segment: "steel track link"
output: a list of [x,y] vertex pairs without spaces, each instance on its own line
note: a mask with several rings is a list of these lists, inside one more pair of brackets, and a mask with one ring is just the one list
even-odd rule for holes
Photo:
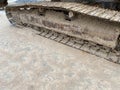
[[[99,57],[101,57],[107,60],[115,63],[120,64],[120,58],[119,60],[120,56],[119,53],[107,47],[106,47],[96,44],[95,43],[80,39],[76,38],[63,34],[53,31],[47,29],[45,30],[44,31],[39,29],[40,34],[39,35],[46,38],[50,39],[63,44],[74,48],[80,50],[84,51],[91,54],[95,55]],[[33,26],[36,27],[38,26]]]
[[9,8],[10,6],[10,8],[21,7],[21,9],[24,9],[25,6],[26,8],[31,6],[32,7],[38,7],[49,8],[56,9],[54,8],[61,9],[72,11],[80,14],[84,14],[90,16],[100,18],[106,20],[117,22],[119,22],[120,24],[120,12],[118,11],[111,10],[98,7],[94,6],[87,5],[80,3],[62,2],[42,2],[38,3],[34,3],[20,4],[22,5],[18,4],[6,6]]

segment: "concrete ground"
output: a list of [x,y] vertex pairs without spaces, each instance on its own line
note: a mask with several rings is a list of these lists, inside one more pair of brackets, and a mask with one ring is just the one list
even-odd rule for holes
[[3,11],[0,11],[0,90],[120,90],[120,65],[112,63],[107,61],[102,58],[97,57],[76,49],[63,45],[51,40],[42,37],[38,35],[36,35],[37,32],[31,29],[25,28],[20,28],[14,27],[8,22],[6,17]]

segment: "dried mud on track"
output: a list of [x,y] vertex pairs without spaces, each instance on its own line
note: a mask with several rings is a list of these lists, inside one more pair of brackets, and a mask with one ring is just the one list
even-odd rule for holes
[[25,28],[20,28],[14,27],[8,22],[4,12],[0,10],[0,90],[53,90],[119,90],[120,88],[120,65],[109,62],[103,59],[75,49],[58,43],[42,37],[35,34],[37,33],[37,32],[31,29]]

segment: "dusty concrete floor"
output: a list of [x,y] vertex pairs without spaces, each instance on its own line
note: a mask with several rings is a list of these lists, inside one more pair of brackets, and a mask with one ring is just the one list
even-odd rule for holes
[[33,30],[25,28],[20,28],[14,27],[10,25],[5,16],[4,14],[5,13],[0,11],[0,90],[120,90],[120,65],[115,64],[107,61],[103,59],[72,48],[41,37],[35,34],[36,32]]

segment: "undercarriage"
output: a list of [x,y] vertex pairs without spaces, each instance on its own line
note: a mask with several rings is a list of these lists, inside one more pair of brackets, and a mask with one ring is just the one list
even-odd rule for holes
[[6,14],[9,20],[13,25],[18,26],[22,26],[31,28],[35,29],[39,31],[41,36],[45,37],[75,48],[81,50],[85,51],[94,55],[96,55],[105,59],[116,63],[120,63],[120,52],[119,54],[120,48],[120,13],[117,11],[105,9],[96,6],[92,6],[80,3],[68,2],[41,2],[39,3],[31,3],[19,5],[20,4],[11,5],[7,6],[6,9]]

